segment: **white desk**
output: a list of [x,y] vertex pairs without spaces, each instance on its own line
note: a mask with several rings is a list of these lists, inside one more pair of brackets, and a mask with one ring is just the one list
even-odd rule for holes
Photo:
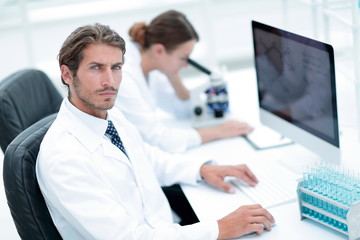
[[[194,156],[204,157],[215,160],[221,164],[260,163],[269,164],[269,171],[271,171],[271,164],[280,164],[280,162],[293,160],[298,161],[300,157],[315,157],[312,153],[298,145],[293,145],[279,148],[260,151],[256,151],[241,137],[212,142],[191,150],[185,153]],[[271,232],[266,232],[260,236],[255,235],[245,236],[240,239],[277,239],[275,240],[289,239],[293,240],[300,239],[346,239],[346,236],[334,230],[325,227],[315,222],[308,219],[301,221],[299,207],[297,201],[289,203],[268,209],[275,217],[276,225]],[[221,218],[242,205],[251,203],[253,202],[239,191],[234,194],[228,194],[204,184],[197,187],[183,185],[182,187],[194,210],[200,220],[217,219]],[[259,123],[258,114],[258,104],[256,94],[256,86],[254,70],[247,70],[229,74],[227,78],[229,83],[231,111],[241,119],[255,125]],[[338,107],[340,119],[340,129],[342,133],[341,137],[343,152],[343,163],[360,169],[356,159],[360,159],[359,146],[357,139],[352,111],[356,111],[353,100],[355,99],[352,93],[353,89],[351,84],[343,83],[340,87],[338,80]],[[342,118],[347,120],[342,122]],[[350,120],[347,116],[351,116]]]
[[[201,157],[207,156],[210,159],[216,159],[220,164],[259,163],[264,162],[264,164],[269,165],[268,169],[271,171],[271,163],[278,164],[278,161],[285,158],[291,161],[291,157],[299,153],[303,155],[312,154],[298,145],[294,145],[285,147],[257,152],[251,148],[249,144],[244,139],[240,138],[224,140],[207,144],[186,153]],[[298,239],[344,239],[344,235],[330,229],[323,227],[322,225],[309,220],[300,221],[300,214],[298,203],[296,201],[268,209],[274,216],[277,224],[271,232],[266,232],[259,236],[246,236],[241,239],[250,239],[256,237],[262,239],[272,239],[276,240],[289,239],[293,240]],[[242,205],[254,203],[238,190],[233,194],[225,193],[206,184],[196,187],[184,185],[182,187],[189,201],[200,220],[219,219]]]

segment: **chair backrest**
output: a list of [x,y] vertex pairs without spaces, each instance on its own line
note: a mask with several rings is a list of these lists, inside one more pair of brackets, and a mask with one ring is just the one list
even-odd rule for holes
[[55,119],[56,114],[52,114],[34,124],[18,135],[9,145],[5,152],[3,168],[3,180],[8,204],[12,216],[21,239],[46,240],[53,240],[62,239],[53,222],[41,192],[37,181],[35,167],[40,144],[45,134]]
[[34,69],[26,69],[17,72],[0,81],[0,141],[1,149],[5,152],[7,146],[17,135],[31,125],[50,114],[58,112],[63,98],[59,92],[55,87],[49,78],[44,72]]

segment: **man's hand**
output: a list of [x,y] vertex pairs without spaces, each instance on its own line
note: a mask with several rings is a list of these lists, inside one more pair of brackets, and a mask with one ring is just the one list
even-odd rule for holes
[[243,164],[235,166],[219,166],[207,164],[203,164],[200,169],[200,174],[203,179],[210,184],[219,188],[225,191],[225,192],[234,193],[235,191],[233,187],[225,182],[224,179],[227,176],[233,176],[241,179],[246,182],[250,186],[254,186],[259,182],[255,176],[247,166]]
[[223,218],[218,220],[219,230],[219,234],[218,239],[229,239],[236,238],[241,236],[252,232],[256,232],[256,234],[260,234],[263,232],[264,228],[270,231],[271,229],[271,224],[275,223],[273,216],[265,209],[258,204],[248,205],[242,206]]

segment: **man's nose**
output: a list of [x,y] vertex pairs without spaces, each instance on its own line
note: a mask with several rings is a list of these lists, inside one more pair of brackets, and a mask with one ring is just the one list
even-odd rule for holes
[[103,73],[102,80],[102,84],[105,85],[112,85],[110,84],[114,83],[114,76],[111,68],[106,68]]

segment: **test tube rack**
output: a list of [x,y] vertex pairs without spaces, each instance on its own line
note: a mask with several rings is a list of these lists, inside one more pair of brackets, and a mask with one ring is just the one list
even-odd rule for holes
[[298,184],[297,190],[299,206],[300,207],[301,219],[302,220],[306,218],[317,222],[325,226],[335,230],[347,236],[349,240],[353,240],[360,239],[360,201],[356,201],[349,206],[344,205],[339,202],[308,189],[303,187],[303,180],[300,180]]

